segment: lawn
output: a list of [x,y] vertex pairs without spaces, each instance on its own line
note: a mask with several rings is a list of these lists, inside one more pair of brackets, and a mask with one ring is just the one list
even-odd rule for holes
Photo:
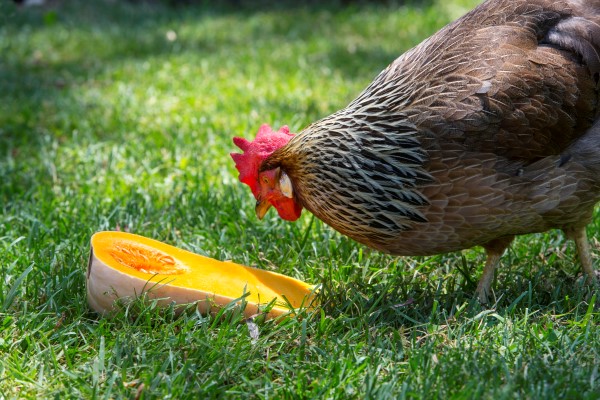
[[[394,58],[473,6],[476,0],[409,2],[400,5],[356,3],[344,6],[315,1],[311,6],[227,4],[170,5],[159,1],[144,2],[55,0],[50,6],[19,8],[9,1],[0,5],[0,399],[21,398],[321,398],[590,399],[600,397],[600,320],[594,291],[581,285],[574,247],[558,231],[520,237],[506,254],[495,284],[497,303],[489,309],[479,306],[473,296],[485,256],[480,249],[433,257],[397,258],[371,251],[334,232],[307,212],[295,224],[280,220],[272,210],[262,222],[255,218],[252,194],[239,182],[230,156],[233,136],[253,137],[260,124],[289,125],[293,132],[347,104]],[[235,307],[214,316],[199,315],[192,305],[176,316],[173,309],[159,310],[154,303],[137,302],[106,319],[88,310],[84,281],[91,234],[97,231],[119,229],[143,235],[207,256],[273,270],[322,286],[320,308],[276,321],[247,321]],[[598,251],[599,219],[588,229],[595,255]]]

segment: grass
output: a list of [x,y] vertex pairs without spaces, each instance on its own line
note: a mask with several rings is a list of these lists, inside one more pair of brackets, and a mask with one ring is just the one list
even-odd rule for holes
[[[557,232],[520,237],[504,257],[495,287],[499,300],[492,309],[481,308],[472,297],[483,260],[481,250],[424,258],[396,258],[372,252],[339,235],[306,213],[297,223],[285,223],[271,212],[263,222],[255,220],[250,192],[239,183],[229,155],[232,135],[252,136],[261,124],[290,125],[293,131],[345,105],[391,60],[473,6],[475,1],[409,3],[399,6],[369,5],[253,8],[216,5],[170,7],[158,2],[62,1],[43,8],[17,8],[7,1],[0,6],[0,398],[400,398],[589,399],[600,397],[600,316],[595,306],[597,293],[578,284],[574,248]],[[176,317],[173,309],[159,310],[155,304],[138,302],[106,319],[87,309],[84,275],[91,233],[111,229],[128,230],[219,259],[231,259],[323,285],[323,308],[279,321],[245,321],[239,310],[229,309],[217,316],[200,316],[192,306]],[[587,231],[594,239],[600,230],[597,218]],[[258,338],[249,332],[257,326]]]

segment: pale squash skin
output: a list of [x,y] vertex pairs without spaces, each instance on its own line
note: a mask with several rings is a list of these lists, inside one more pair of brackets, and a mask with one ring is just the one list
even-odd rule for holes
[[185,304],[196,303],[199,311],[204,314],[217,312],[221,308],[238,299],[246,293],[244,315],[250,317],[261,313],[265,306],[273,300],[277,299],[275,304],[266,315],[267,318],[273,318],[290,312],[290,308],[286,306],[282,298],[283,295],[294,308],[311,306],[314,301],[314,286],[287,276],[230,262],[224,262],[202,256],[144,237],[124,232],[98,232],[92,236],[90,256],[87,271],[87,292],[89,306],[98,313],[106,315],[115,310],[115,301],[130,302],[144,293],[148,299],[156,299],[159,306],[165,307],[174,304]]

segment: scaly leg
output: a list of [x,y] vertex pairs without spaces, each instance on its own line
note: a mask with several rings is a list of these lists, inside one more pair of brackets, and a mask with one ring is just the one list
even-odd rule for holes
[[480,303],[484,305],[489,304],[489,296],[491,293],[491,285],[493,281],[496,269],[499,263],[500,258],[515,236],[509,236],[496,239],[482,246],[485,248],[487,257],[485,266],[477,287],[477,292]]
[[587,278],[588,283],[595,283],[597,282],[592,260],[591,253],[585,226],[583,227],[569,228],[565,230],[566,235],[575,242],[584,277]]
[[487,252],[487,257],[485,266],[477,287],[477,291],[479,302],[483,305],[487,305],[489,302],[489,296],[491,293],[491,284],[493,281],[495,273],[495,270],[499,262],[501,254]]

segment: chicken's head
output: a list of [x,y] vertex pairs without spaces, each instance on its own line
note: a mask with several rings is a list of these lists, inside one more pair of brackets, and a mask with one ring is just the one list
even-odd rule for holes
[[262,162],[276,150],[286,144],[292,137],[288,127],[284,126],[277,131],[273,131],[269,125],[263,124],[260,128],[254,141],[249,141],[243,138],[235,137],[233,140],[235,145],[241,149],[244,153],[230,153],[239,172],[239,180],[249,186],[256,200],[256,213],[259,219],[263,217],[271,206],[275,207],[280,217],[289,221],[294,221],[298,219],[303,207],[295,201],[291,182],[286,173],[279,168],[258,172]]

